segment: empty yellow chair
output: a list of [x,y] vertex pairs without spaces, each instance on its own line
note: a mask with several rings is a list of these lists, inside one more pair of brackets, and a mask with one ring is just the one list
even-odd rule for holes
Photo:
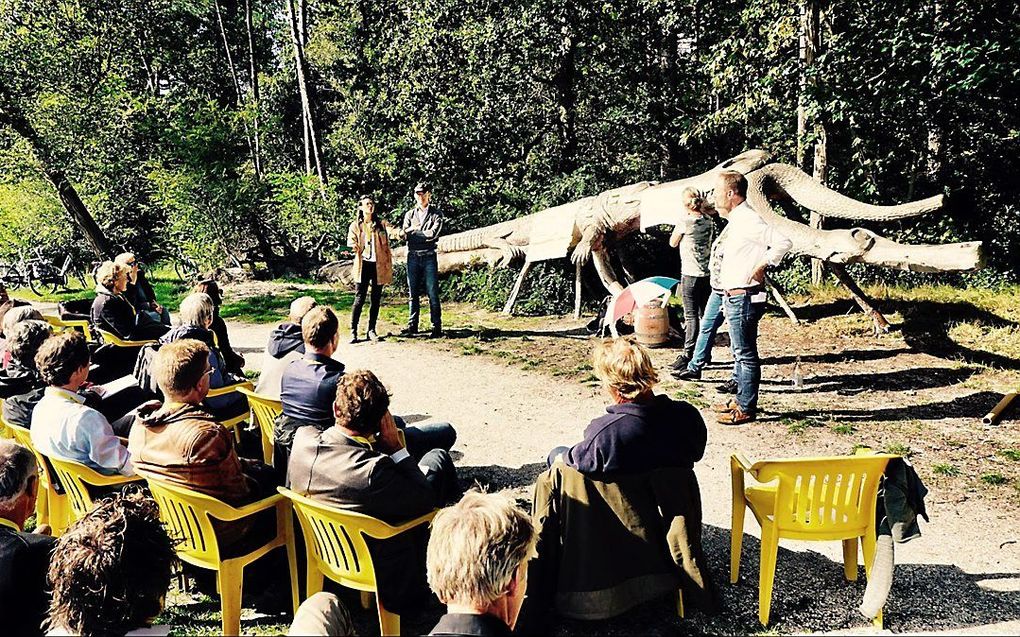
[[[207,398],[222,396],[235,392],[239,392],[243,389],[251,391],[254,387],[250,381],[244,381],[208,390]],[[218,421],[225,427],[233,433],[236,441],[240,441],[240,425],[248,421],[249,415],[247,411],[230,419]]]
[[147,344],[156,343],[159,341],[155,340],[126,340],[107,330],[96,328],[105,343],[118,347],[130,348],[132,347],[139,348]]
[[240,387],[237,391],[247,397],[253,424],[257,424],[261,433],[261,437],[264,461],[268,465],[272,465],[273,461],[275,420],[282,412],[282,404],[280,400],[276,400],[259,394],[248,388]]
[[[875,511],[878,486],[888,461],[896,456],[886,454],[767,460],[750,465],[739,453],[731,456],[732,495],[731,560],[731,583],[738,581],[745,509],[750,509],[762,528],[759,589],[759,620],[765,626],[769,619],[779,538],[813,541],[843,541],[844,573],[849,581],[857,578],[857,539],[862,545],[866,574],[870,574],[875,550]],[[758,484],[745,486],[745,474],[751,475]],[[881,626],[882,618],[880,613],[874,624]]]
[[50,457],[49,460],[60,483],[63,487],[70,507],[71,522],[81,518],[94,507],[94,499],[92,489],[117,486],[132,482],[139,482],[143,479],[137,476],[107,475],[102,474],[83,464],[74,461],[54,458]]
[[[240,617],[244,567],[280,546],[286,547],[290,576],[293,611],[297,612],[298,605],[297,570],[291,509],[286,499],[278,494],[241,507],[233,507],[215,498],[153,478],[145,478],[160,509],[161,517],[173,535],[182,540],[176,549],[181,560],[195,566],[217,571],[218,587],[221,596],[222,632],[226,635],[238,635],[240,630]],[[241,556],[226,557],[221,550],[213,525],[213,519],[228,522],[238,521],[270,509],[276,509],[276,534],[266,543]]]
[[[369,516],[334,508],[282,487],[278,490],[292,502],[303,531],[307,556],[307,597],[322,590],[323,578],[328,577],[339,584],[362,592],[362,602],[366,602],[366,593],[377,593],[378,589],[373,561],[365,541],[365,536],[377,539],[387,539],[430,521],[435,516],[432,512],[398,526],[392,526]],[[377,599],[381,635],[400,635],[400,616],[387,611]]]
[[37,525],[49,524],[51,528],[53,537],[59,537],[69,524],[70,516],[67,499],[53,471],[48,459],[36,450],[32,443],[30,429],[7,423],[6,426],[18,443],[32,451],[36,458],[39,469],[40,485],[36,506],[36,521]]

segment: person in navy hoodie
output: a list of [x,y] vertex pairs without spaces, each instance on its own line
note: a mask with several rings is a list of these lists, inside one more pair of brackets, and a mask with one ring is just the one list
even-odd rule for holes
[[595,372],[613,403],[606,408],[606,414],[595,418],[585,430],[583,440],[570,447],[558,447],[549,454],[549,466],[561,455],[565,463],[588,476],[636,474],[667,467],[690,468],[703,457],[707,440],[707,428],[699,411],[687,402],[677,401],[653,391],[659,379],[646,348],[628,337],[601,341],[595,348],[593,355]]

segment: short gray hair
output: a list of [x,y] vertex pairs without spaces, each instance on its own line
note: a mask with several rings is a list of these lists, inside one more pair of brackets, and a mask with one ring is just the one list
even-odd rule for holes
[[182,301],[179,310],[180,317],[182,325],[192,325],[207,328],[213,320],[215,307],[211,297],[205,293],[192,293]]
[[42,314],[30,305],[16,306],[10,309],[3,317],[2,330],[4,334],[9,336],[13,327],[20,322],[27,320],[36,320],[40,321],[44,320]]
[[34,368],[34,357],[43,342],[52,335],[52,329],[48,322],[36,320],[26,320],[15,325],[10,331],[8,338],[7,348],[13,358],[17,360],[22,364]]
[[32,477],[37,475],[37,462],[34,454],[26,448],[8,439],[0,439],[0,511],[6,510],[12,505],[27,491],[29,483]]
[[296,299],[290,304],[289,315],[290,320],[299,324],[303,318],[309,311],[317,306],[317,302],[312,296],[301,296]]
[[470,491],[456,504],[439,512],[433,520],[426,561],[429,586],[442,602],[485,607],[505,594],[520,565],[532,556],[537,538],[535,528],[529,516],[519,508],[508,496]]

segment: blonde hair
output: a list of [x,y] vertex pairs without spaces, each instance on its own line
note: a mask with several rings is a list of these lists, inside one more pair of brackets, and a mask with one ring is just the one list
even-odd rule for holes
[[594,370],[597,377],[607,386],[614,389],[624,398],[632,400],[641,394],[651,390],[660,381],[650,357],[644,346],[629,338],[605,339],[595,346],[593,353]]
[[130,268],[129,261],[135,258],[134,253],[128,252],[118,254],[113,261],[126,267]]
[[705,199],[702,193],[693,187],[688,186],[684,188],[681,194],[681,201],[684,207],[692,211],[702,212],[702,208],[705,203]]
[[289,313],[289,318],[292,322],[300,324],[301,320],[309,311],[317,306],[317,302],[312,296],[301,296],[296,299],[290,304]]
[[432,521],[426,559],[428,583],[442,603],[466,604],[479,608],[484,608],[505,594],[520,565],[533,555],[537,534],[529,515],[519,509],[507,495],[468,491],[458,503],[439,512]]
[[184,396],[197,386],[210,365],[210,349],[203,342],[193,339],[183,339],[163,345],[157,352],[152,367],[152,376],[163,393],[168,397]]
[[197,292],[189,295],[182,301],[179,308],[180,319],[182,325],[192,325],[203,328],[208,328],[213,320],[215,309],[214,303],[212,299],[208,294]]
[[111,261],[104,261],[99,268],[96,275],[97,282],[109,290],[113,292],[114,285],[121,275],[128,276],[130,269],[122,264]]

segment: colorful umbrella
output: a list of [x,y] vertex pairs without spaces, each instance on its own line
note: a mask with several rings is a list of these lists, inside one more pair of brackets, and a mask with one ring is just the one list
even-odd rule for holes
[[630,285],[612,299],[607,310],[604,320],[615,337],[617,333],[615,327],[616,323],[621,317],[654,300],[661,299],[661,304],[665,305],[672,293],[673,288],[680,284],[679,280],[673,278],[661,276],[654,276],[636,282]]

